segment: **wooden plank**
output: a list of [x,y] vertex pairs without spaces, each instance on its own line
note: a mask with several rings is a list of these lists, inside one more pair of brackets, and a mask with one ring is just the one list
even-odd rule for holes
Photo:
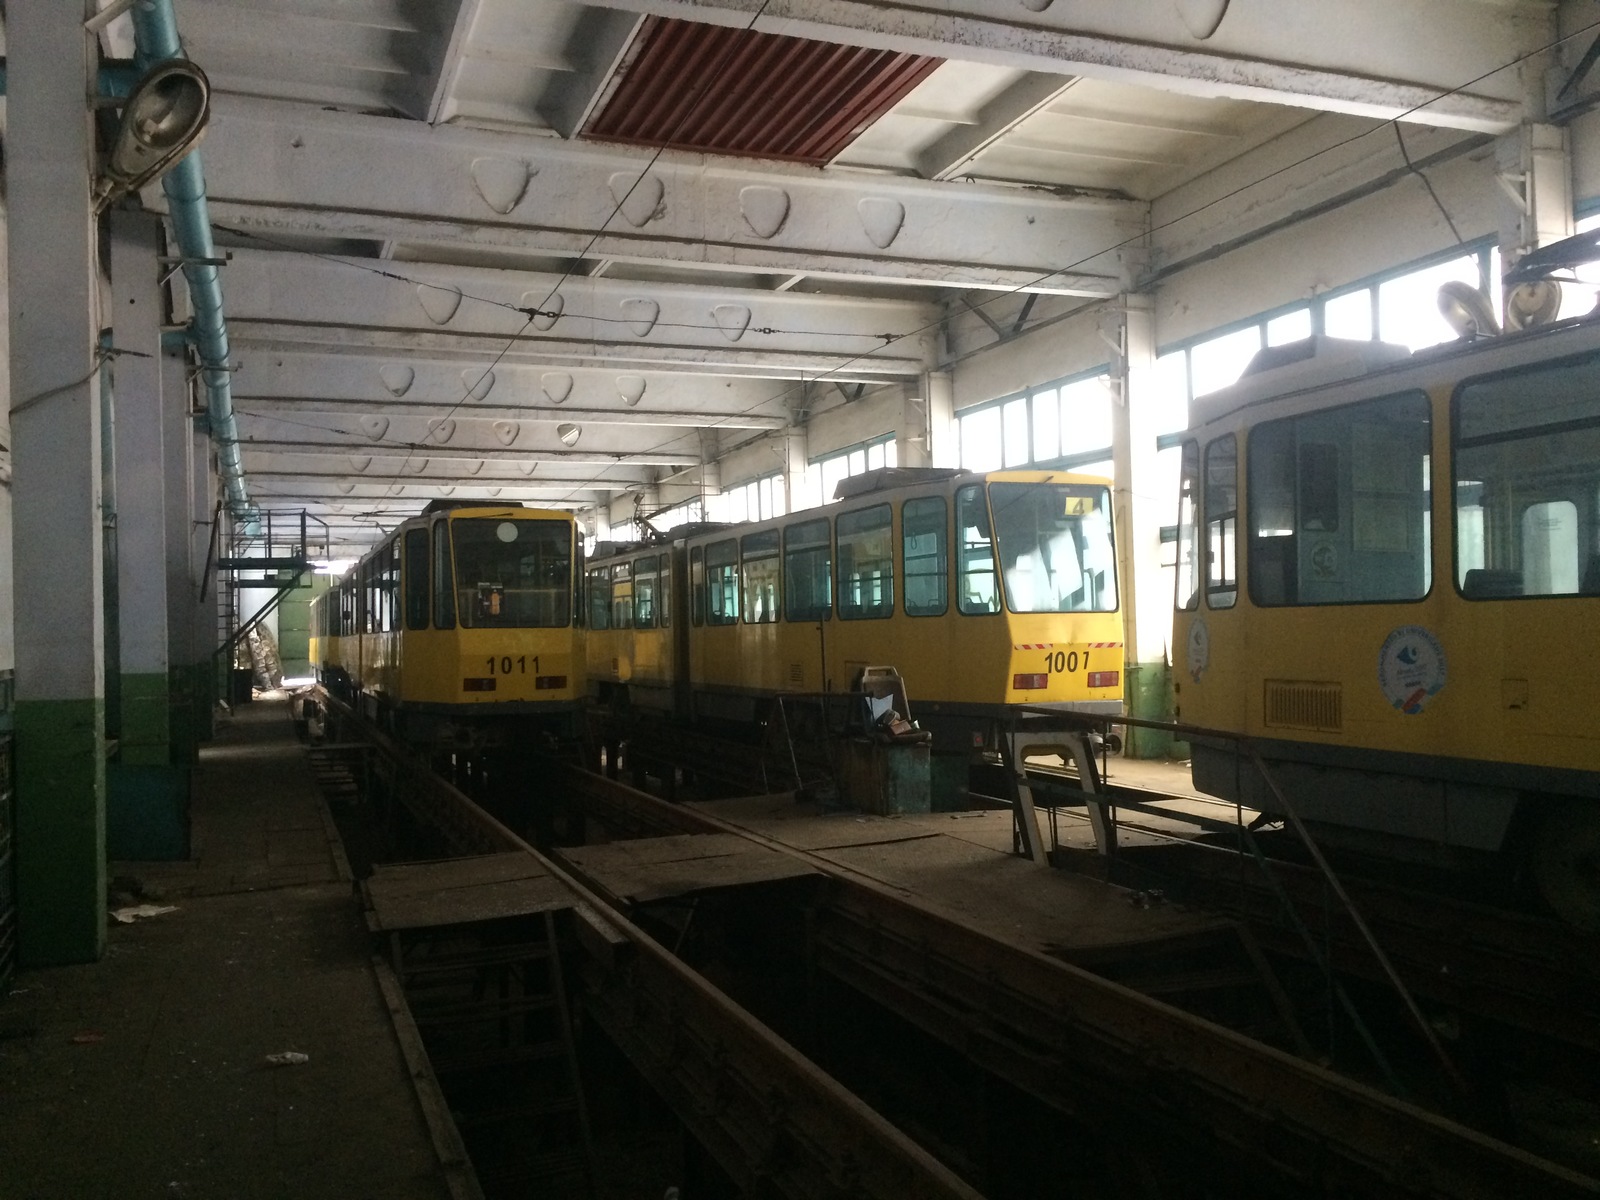
[[371,913],[369,925],[376,932],[460,924],[572,907],[576,902],[570,891],[546,872],[532,856],[521,851],[470,858],[378,866],[362,887]]
[[733,887],[820,875],[815,869],[792,857],[729,834],[688,834],[563,849],[562,857],[609,894],[633,904]]

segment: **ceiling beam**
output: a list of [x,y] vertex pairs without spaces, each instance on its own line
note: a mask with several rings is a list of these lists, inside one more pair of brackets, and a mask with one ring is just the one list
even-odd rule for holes
[[976,122],[957,124],[916,154],[916,166],[919,174],[928,179],[946,179],[959,175],[974,159],[1024,121],[1047,108],[1072,87],[1076,79],[1030,72],[981,107]]
[[241,350],[236,342],[232,391],[236,405],[266,413],[275,402],[320,412],[368,406],[443,415],[429,409],[465,409],[468,415],[507,420],[540,420],[637,425],[721,422],[730,428],[774,428],[788,422],[784,383],[727,375],[645,370],[635,373],[609,368],[550,370],[505,361],[492,365],[487,357],[468,363],[265,347],[252,344]]
[[720,415],[686,412],[661,412],[639,409],[607,410],[560,407],[465,405],[460,401],[424,402],[400,402],[393,400],[333,400],[311,398],[250,399],[234,393],[235,412],[242,418],[265,416],[291,417],[308,421],[330,421],[361,412],[380,412],[388,416],[418,414],[428,418],[456,416],[493,420],[502,425],[525,422],[576,423],[583,425],[623,425],[635,428],[658,427],[704,427],[713,420],[724,429],[781,430],[791,424],[787,416],[757,416],[734,413]]
[[[281,451],[304,456],[322,455],[343,458],[367,456],[415,464],[419,470],[433,460],[457,460],[489,462],[518,462],[542,464],[549,461],[559,461],[563,468],[576,464],[686,467],[698,460],[698,443],[691,449],[690,438],[676,440],[683,449],[672,452],[665,450],[646,451],[542,450],[535,452],[488,447],[412,445],[390,441],[364,443],[353,440],[330,440],[307,437],[282,439],[259,437],[240,438],[240,449],[248,455],[266,451]],[[309,436],[317,431],[303,430]]]
[[308,341],[316,340],[315,327],[491,339],[499,350],[512,342],[525,357],[548,345],[606,346],[608,360],[642,362],[674,351],[691,353],[701,365],[779,359],[789,355],[846,360],[875,357],[886,348],[898,360],[915,351],[920,367],[933,350],[938,311],[933,304],[757,291],[732,294],[720,289],[424,263],[330,258],[293,251],[242,249],[234,251],[224,279],[230,326],[246,337],[256,323],[299,326]]
[[[816,279],[1107,296],[1119,290],[1123,273],[1118,247],[1141,235],[1147,209],[1141,202],[1060,196],[1044,189],[939,182],[679,153],[664,153],[446,126],[224,96],[216,98],[206,144],[207,185],[213,222],[251,232],[437,243],[719,271],[801,273]],[[164,209],[160,189],[146,189],[146,204]]]
[[575,138],[611,87],[616,71],[645,18],[617,10],[586,6],[582,10],[567,49],[580,63],[561,87],[553,89],[540,101],[539,113],[563,138]]
[[[743,27],[765,32],[1006,66],[1059,75],[1084,75],[1208,97],[1229,97],[1386,119],[1404,116],[1415,122],[1488,133],[1506,133],[1524,118],[1519,72],[1508,64],[1548,41],[1554,28],[1551,6],[1461,2],[1457,0],[1344,0],[1337,4],[1034,4],[998,6],[984,0],[959,0],[933,5],[897,0],[590,0],[601,7]],[[1221,22],[1207,29],[1197,13],[1209,9]]]

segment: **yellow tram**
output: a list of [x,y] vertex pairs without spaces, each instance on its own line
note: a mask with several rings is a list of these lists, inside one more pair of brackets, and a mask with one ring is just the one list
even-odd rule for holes
[[[1182,721],[1247,736],[1259,747],[1290,801],[1327,837],[1390,855],[1451,866],[1509,852],[1553,907],[1575,920],[1600,925],[1600,706],[1593,683],[1600,669],[1600,323],[1572,322],[1410,354],[1403,347],[1319,339],[1264,351],[1237,386],[1194,401],[1194,424],[1183,446],[1175,665]],[[1249,766],[1239,771],[1229,744],[1202,738],[1194,743],[1195,786],[1269,812],[1279,807]]]
[[849,691],[866,666],[893,666],[900,672],[918,722],[939,740],[958,738],[970,750],[970,731],[1025,704],[1119,716],[1122,710],[1123,640],[1108,480],[1058,471],[963,472],[958,470],[890,468],[845,480],[834,504],[762,522],[679,531],[668,543],[610,549],[586,566],[590,694],[613,709],[656,709],[692,721],[758,721],[776,695]]
[[584,650],[576,606],[580,549],[572,514],[504,504],[435,501],[384,539],[312,606],[311,658],[319,680],[329,691],[409,742],[470,750],[515,744],[534,733],[563,738],[574,735],[584,689]]

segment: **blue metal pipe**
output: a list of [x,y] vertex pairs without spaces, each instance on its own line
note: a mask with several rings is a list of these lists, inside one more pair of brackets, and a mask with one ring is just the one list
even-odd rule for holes
[[[210,432],[216,444],[228,508],[236,520],[254,524],[260,514],[246,491],[231,393],[230,350],[223,310],[223,298],[218,268],[203,260],[216,259],[199,152],[193,150],[163,176],[162,182],[190,296],[193,315],[191,333],[201,361],[201,378],[207,391]],[[171,0],[137,0],[131,11],[135,34],[136,64],[141,71],[165,60],[185,58],[178,36]]]

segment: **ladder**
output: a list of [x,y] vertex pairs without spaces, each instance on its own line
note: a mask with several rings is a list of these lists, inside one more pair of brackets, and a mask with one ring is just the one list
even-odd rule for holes
[[432,1067],[486,1196],[592,1197],[595,1193],[594,1159],[587,1111],[578,1068],[554,911],[512,917],[389,931],[389,955]]

